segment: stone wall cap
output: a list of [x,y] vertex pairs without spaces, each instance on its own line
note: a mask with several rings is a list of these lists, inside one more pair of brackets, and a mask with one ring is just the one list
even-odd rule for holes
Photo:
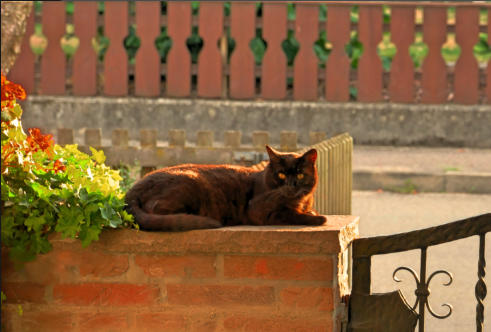
[[[329,215],[327,219],[326,225],[314,227],[298,226],[237,226],[206,230],[198,230],[183,232],[150,232],[128,229],[106,230],[102,232],[99,240],[89,246],[96,250],[102,250],[111,252],[132,253],[193,254],[214,254],[218,253],[231,254],[310,254],[314,255],[323,254],[336,254],[345,249],[354,239],[359,237],[358,225],[360,217],[354,216],[343,216]],[[80,240],[62,239],[57,235],[52,238],[53,247],[80,247]]]

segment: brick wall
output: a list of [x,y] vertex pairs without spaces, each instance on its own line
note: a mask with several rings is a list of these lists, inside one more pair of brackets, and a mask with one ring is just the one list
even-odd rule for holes
[[[18,270],[8,260],[6,250],[2,250],[2,289],[7,296],[7,303],[2,306],[2,325],[6,331],[225,331],[340,331],[340,325],[346,314],[344,305],[339,299],[348,292],[347,246],[352,239],[358,236],[358,218],[350,216],[330,216],[326,227],[237,227],[179,233],[153,233],[131,230],[113,230],[104,232],[98,242],[83,250],[78,241],[53,238],[53,250]],[[18,304],[22,305],[23,315],[18,314]]]

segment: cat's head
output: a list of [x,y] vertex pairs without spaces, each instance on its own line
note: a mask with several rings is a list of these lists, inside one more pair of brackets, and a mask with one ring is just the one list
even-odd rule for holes
[[303,154],[291,153],[281,153],[266,145],[266,149],[269,155],[270,161],[265,173],[265,183],[271,189],[283,186],[289,186],[293,187],[299,191],[303,190],[309,192],[313,190],[317,182],[317,172],[315,164],[317,157],[317,152],[315,149],[311,149]]

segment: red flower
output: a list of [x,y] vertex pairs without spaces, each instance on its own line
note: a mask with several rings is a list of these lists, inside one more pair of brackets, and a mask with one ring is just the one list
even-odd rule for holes
[[29,128],[28,131],[29,135],[26,140],[31,150],[34,152],[38,151],[40,149],[44,151],[49,153],[49,149],[53,144],[54,143],[51,134],[43,135],[40,130],[39,128]]
[[56,173],[65,171],[66,167],[59,159],[54,162],[53,168],[52,170]]
[[24,89],[19,85],[11,82],[7,80],[5,76],[2,73],[1,78],[1,96],[2,108],[5,101],[5,107],[12,108],[15,100],[18,99],[22,100],[26,98],[26,93]]

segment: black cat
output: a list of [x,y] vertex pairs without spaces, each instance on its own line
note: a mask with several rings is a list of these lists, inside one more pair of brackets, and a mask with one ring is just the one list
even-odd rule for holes
[[314,148],[301,155],[293,153],[280,153],[266,145],[270,160],[264,170],[257,170],[252,168],[232,165],[199,165],[189,164],[164,168],[150,173],[136,183],[126,194],[126,201],[130,213],[134,215],[137,223],[145,230],[178,231],[213,228],[236,225],[321,225],[327,220],[312,210],[314,189],[317,183],[317,173],[315,163],[318,154]]

